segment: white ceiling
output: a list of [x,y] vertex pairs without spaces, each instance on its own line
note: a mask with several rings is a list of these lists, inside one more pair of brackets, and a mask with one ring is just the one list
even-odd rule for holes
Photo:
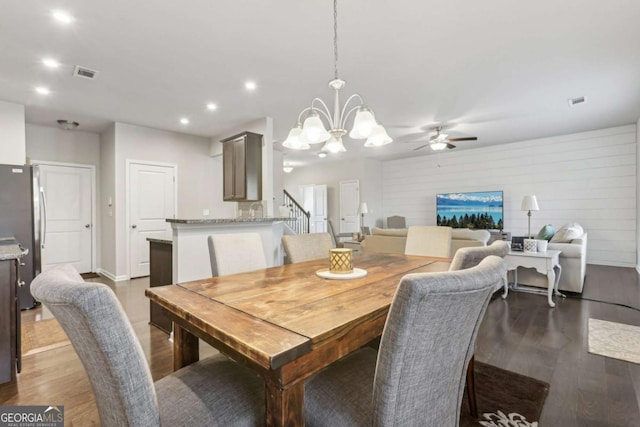
[[[206,136],[221,135],[240,124],[265,116],[274,117],[275,139],[282,142],[301,111],[316,96],[332,103],[327,83],[333,76],[332,0],[139,1],[123,0],[61,0],[54,2],[23,0],[5,2],[0,19],[0,99],[26,105],[27,122],[52,126],[58,118],[80,121],[80,129],[99,132],[115,121]],[[341,155],[387,158],[427,154],[432,150],[411,151],[425,142],[406,142],[411,136],[436,124],[456,125],[448,133],[452,136],[478,136],[479,141],[458,143],[457,150],[635,123],[640,116],[640,2],[636,0],[540,0],[532,3],[509,0],[466,1],[339,0],[340,77],[347,81],[344,97],[358,91],[396,142],[378,149],[361,149],[362,142],[345,139],[349,152]],[[95,82],[71,76],[75,64],[101,71]],[[68,10],[77,20],[66,27],[50,18],[53,9]],[[315,158],[310,152],[288,152],[284,160],[296,164]],[[46,56],[58,59],[63,66],[49,71],[39,62]],[[568,108],[567,98],[588,96],[587,104]],[[259,89],[249,94],[243,85],[248,78],[256,81]],[[33,91],[40,84],[53,91],[46,98]],[[206,112],[206,102],[218,103],[218,111]],[[186,127],[178,122],[183,115],[192,121]]]

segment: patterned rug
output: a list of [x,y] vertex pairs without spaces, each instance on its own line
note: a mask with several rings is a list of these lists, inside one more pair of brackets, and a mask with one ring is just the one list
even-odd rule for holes
[[21,338],[21,344],[22,356],[25,357],[71,344],[68,338],[55,318],[46,320],[30,322],[21,324],[22,331]]
[[87,273],[82,273],[81,276],[83,279],[100,278],[101,276],[94,272],[89,272]]
[[588,338],[589,352],[595,354],[618,359],[633,363],[640,364],[640,327],[614,322],[605,321],[593,318],[589,318],[588,328],[589,332]]
[[536,427],[546,398],[549,390],[549,384],[539,380],[476,361],[475,371],[476,394],[479,416],[479,420],[474,419],[469,415],[468,402],[466,392],[463,401],[460,422],[460,427]]

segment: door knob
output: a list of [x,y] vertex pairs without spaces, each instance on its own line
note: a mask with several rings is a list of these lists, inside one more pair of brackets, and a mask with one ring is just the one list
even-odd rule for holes
[[90,228],[90,224],[86,224],[85,227],[86,228]]
[[133,229],[136,229],[137,227],[138,226],[134,224],[130,227]]

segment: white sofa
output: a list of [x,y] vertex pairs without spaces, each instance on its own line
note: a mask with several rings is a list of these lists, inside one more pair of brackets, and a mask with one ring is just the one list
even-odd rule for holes
[[[583,289],[586,272],[587,234],[585,231],[582,235],[567,242],[555,242],[551,241],[548,245],[547,250],[562,250],[559,259],[562,270],[558,287],[561,290],[572,292],[581,293]],[[548,284],[547,277],[537,272],[533,269],[522,268],[518,268],[518,283],[524,285],[540,287],[547,289]]]
[[[391,229],[373,228],[372,235],[368,236],[361,242],[361,249],[366,252],[404,253],[405,250],[408,228],[396,229]],[[486,246],[491,234],[486,230],[452,229],[452,239],[451,256],[453,256],[458,249],[462,247]]]

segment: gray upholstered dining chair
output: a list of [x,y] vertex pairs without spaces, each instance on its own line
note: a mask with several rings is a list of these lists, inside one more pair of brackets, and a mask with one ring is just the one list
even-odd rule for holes
[[431,426],[458,426],[469,349],[473,348],[478,329],[493,290],[506,274],[506,263],[493,255],[482,261],[479,266],[467,270],[405,275],[400,282],[387,318],[378,353],[367,347],[335,363],[307,381],[305,396],[305,418],[307,426],[396,426],[400,425]]
[[387,217],[387,228],[393,228],[395,229],[406,228],[406,220],[404,216],[389,216],[391,217]]
[[[494,241],[490,246],[476,247],[466,247],[458,249],[454,256],[450,266],[449,271],[456,271],[471,268],[476,266],[485,258],[492,255],[504,258],[508,253],[510,249],[509,244],[504,241]],[[466,386],[470,412],[474,418],[478,418],[477,402],[475,388],[475,358],[474,356],[475,348],[470,348],[471,353],[467,370]],[[502,282],[499,287],[507,286],[506,272]]]
[[326,233],[311,233],[291,235],[286,235],[282,237],[282,242],[289,262],[294,263],[303,262],[318,259],[329,258],[329,252],[332,247],[332,243],[331,234]]
[[216,234],[208,236],[208,242],[212,274],[214,277],[228,275],[267,268],[267,263],[261,238],[259,234],[255,233],[237,233],[233,234]]
[[414,255],[438,257],[450,257],[451,248],[452,232],[451,227],[435,226],[413,226],[408,228],[405,250],[405,255]]
[[34,297],[45,304],[61,325],[81,360],[91,382],[102,427],[139,426],[218,426],[237,425],[252,426],[262,424],[265,418],[264,382],[246,368],[219,355],[194,363],[171,374],[154,383],[142,348],[124,311],[112,290],[104,284],[84,282],[73,266],[68,264],[57,266],[42,273],[33,280],[31,288]]

